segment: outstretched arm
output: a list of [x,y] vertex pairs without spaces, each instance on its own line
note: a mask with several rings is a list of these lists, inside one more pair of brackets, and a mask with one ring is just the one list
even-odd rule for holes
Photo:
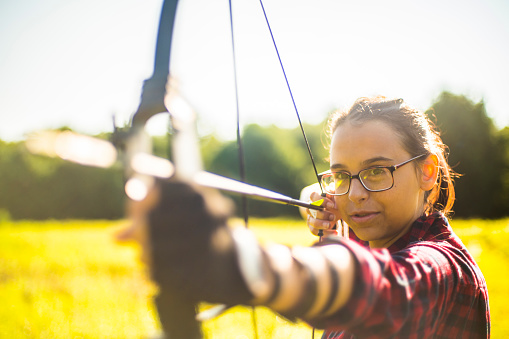
[[288,317],[297,317],[310,321],[332,314],[342,307],[349,298],[353,283],[354,263],[351,253],[343,246],[331,240],[318,246],[290,248],[280,245],[261,246],[247,229],[232,229],[226,225],[231,203],[216,191],[199,189],[179,182],[163,182],[158,188],[156,203],[147,206],[150,211],[148,222],[152,277],[160,287],[163,296],[167,291],[176,291],[194,301],[218,302],[231,305],[240,304],[265,305]]

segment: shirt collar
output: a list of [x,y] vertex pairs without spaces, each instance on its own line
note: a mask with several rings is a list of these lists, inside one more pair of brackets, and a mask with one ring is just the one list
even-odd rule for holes
[[411,243],[420,241],[437,240],[448,238],[451,234],[448,222],[444,215],[439,212],[435,212],[427,216],[425,214],[416,220],[408,232],[393,243],[388,249],[390,253],[394,253],[403,249]]

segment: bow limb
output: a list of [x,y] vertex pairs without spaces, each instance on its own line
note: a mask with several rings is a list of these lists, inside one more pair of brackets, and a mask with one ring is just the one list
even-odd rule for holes
[[154,69],[152,76],[144,82],[140,104],[136,112],[133,117],[132,122],[132,127],[143,127],[150,118],[155,115],[162,112],[167,112],[165,101],[167,85],[169,77],[169,71],[172,37],[177,8],[178,0],[164,0],[162,7],[158,31],[155,54]]
[[[151,153],[151,142],[144,129],[146,123],[153,115],[169,112],[164,102],[167,98],[171,46],[173,30],[176,15],[178,0],[164,0],[162,7],[158,31],[155,56],[154,69],[152,76],[144,82],[140,104],[132,119],[130,130],[124,134],[120,133],[120,147],[126,151],[125,158],[126,177],[143,181],[148,188],[153,184],[153,177],[136,175],[131,169],[131,157],[140,152]],[[196,313],[196,301],[190,296],[182,293],[178,289],[171,286],[162,287],[156,299],[156,304],[161,324],[167,338],[171,339],[182,338],[202,338],[201,327],[195,319]],[[191,171],[191,167],[196,166],[195,172],[201,170],[199,158],[197,152],[192,162],[184,161],[185,157],[181,155],[188,139],[193,138],[192,132],[184,132],[195,130],[190,128],[190,124],[195,124],[193,119],[180,119],[171,114],[172,125],[184,133],[178,133],[177,144],[175,151],[178,155],[174,162],[177,175]]]

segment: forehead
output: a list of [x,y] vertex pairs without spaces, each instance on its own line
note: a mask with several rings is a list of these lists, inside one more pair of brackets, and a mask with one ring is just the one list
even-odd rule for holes
[[367,160],[380,157],[395,160],[405,159],[408,155],[402,144],[400,137],[392,127],[381,121],[366,121],[368,122],[356,123],[346,122],[338,127],[334,133],[331,142],[330,154],[331,166],[335,164],[339,164],[354,168],[359,166]]

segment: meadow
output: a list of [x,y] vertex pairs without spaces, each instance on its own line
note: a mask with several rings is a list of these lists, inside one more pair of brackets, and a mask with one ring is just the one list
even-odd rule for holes
[[[158,289],[147,279],[145,269],[137,260],[138,250],[136,244],[117,244],[113,236],[126,225],[126,221],[53,221],[37,222],[23,221],[15,222],[0,220],[0,338],[155,338],[161,332],[152,300]],[[489,288],[493,338],[505,338],[509,337],[509,267],[509,219],[492,221],[482,220],[454,220],[451,225],[475,257],[485,276]],[[316,240],[300,220],[267,219],[251,219],[250,227],[262,241],[271,241],[294,245],[309,245]],[[251,310],[243,307],[234,307],[218,318],[203,323],[205,338],[255,338]],[[312,338],[312,329],[304,323],[292,323],[264,308],[256,308],[258,338]],[[319,339],[321,331],[317,331],[314,336]]]

